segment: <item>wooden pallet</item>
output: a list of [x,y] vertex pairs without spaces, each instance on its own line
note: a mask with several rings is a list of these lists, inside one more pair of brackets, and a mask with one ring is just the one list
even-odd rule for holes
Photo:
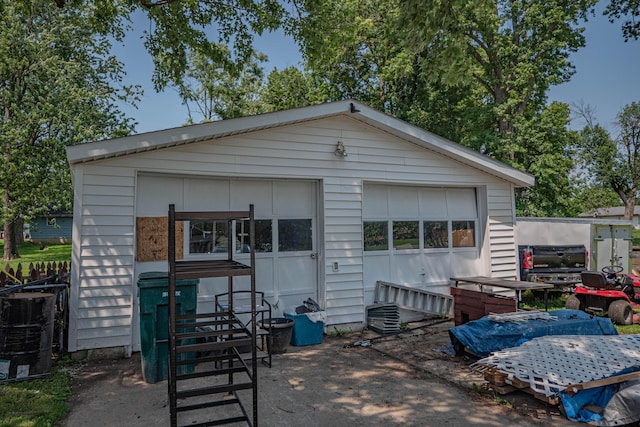
[[559,392],[575,393],[580,390],[625,381],[638,375],[637,373],[626,375],[619,375],[619,373],[637,367],[640,359],[640,336],[636,335],[589,336],[577,335],[563,335],[561,336],[547,336],[531,339],[520,346],[492,353],[489,357],[480,360],[471,365],[473,371],[482,373],[489,384],[499,393],[508,393],[516,389],[524,391],[547,403],[557,404]]
[[531,387],[529,383],[522,381],[517,378],[512,378],[510,379],[508,374],[492,368],[483,371],[484,378],[488,383],[490,388],[499,394],[503,395],[511,393],[515,391],[523,391],[533,396],[537,399],[551,405],[558,405],[560,402],[559,398],[555,396],[548,396],[533,389]]

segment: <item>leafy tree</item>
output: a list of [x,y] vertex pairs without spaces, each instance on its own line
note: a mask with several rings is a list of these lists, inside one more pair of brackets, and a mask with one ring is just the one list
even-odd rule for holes
[[575,210],[572,216],[576,216],[583,213],[591,214],[595,212],[600,208],[606,208],[620,205],[620,200],[617,194],[610,188],[603,187],[597,183],[593,183],[590,178],[572,177],[575,189],[572,204]]
[[625,206],[624,218],[628,220],[632,219],[637,195],[640,188],[640,103],[634,102],[624,107],[617,116],[620,132],[618,139],[613,139],[605,128],[594,122],[593,118],[587,114],[582,114],[587,123],[580,136],[580,157],[585,166],[591,174],[595,183],[613,190]]
[[472,2],[462,0],[442,1],[407,0],[402,3],[403,18],[408,24],[407,36],[416,50],[423,52],[422,67],[432,79],[455,83],[474,80],[482,87],[501,138],[493,144],[484,146],[482,151],[494,157],[513,162],[518,149],[514,138],[517,122],[529,112],[538,111],[545,105],[548,87],[567,81],[574,71],[568,56],[585,44],[581,23],[598,0],[559,1],[487,0]]
[[416,89],[417,69],[417,55],[404,48],[402,41],[405,37],[399,17],[399,2],[395,0],[303,0],[298,3],[303,11],[293,26],[294,37],[299,41],[306,65],[316,78],[325,82],[330,99],[356,98],[375,108],[385,111],[401,118],[410,107]]
[[253,54],[245,65],[230,64],[228,59],[222,58],[221,62],[217,63],[197,52],[191,52],[189,56],[189,66],[185,76],[178,88],[178,92],[188,109],[189,123],[194,123],[193,117],[196,112],[202,117],[202,121],[208,121],[233,118],[259,113],[262,109],[258,98],[263,82],[263,70],[259,64],[267,59],[264,54]]
[[577,136],[576,132],[568,129],[570,118],[569,105],[562,103],[553,102],[540,111],[530,116],[519,118],[515,123],[516,133],[512,136],[514,151],[512,166],[527,171],[536,177],[536,184],[533,188],[519,189],[516,194],[516,208],[519,215],[532,216],[572,216],[578,213],[575,209],[572,198],[573,194],[570,173],[574,167],[573,154]]
[[0,100],[2,107],[2,119],[0,123],[0,190],[2,194],[2,221],[4,225],[4,260],[18,256],[15,236],[23,231],[15,225],[53,209],[69,209],[72,201],[69,171],[64,150],[65,146],[103,138],[124,135],[132,131],[132,123],[117,110],[116,101],[134,100],[137,88],[121,87],[122,65],[108,54],[110,41],[86,24],[94,17],[92,7],[58,9],[45,2],[35,1],[3,2],[0,6]]
[[537,187],[519,193],[517,208],[520,214],[543,215],[566,215],[571,211],[568,175],[573,166],[567,150],[575,136],[566,129],[569,122],[569,108],[558,104],[547,105],[546,94],[550,86],[568,80],[574,70],[568,60],[570,53],[584,45],[583,29],[578,26],[596,0],[588,0],[571,3],[534,1],[530,2],[503,0],[492,2],[394,0],[338,1],[305,0],[299,3],[305,8],[294,28],[309,69],[326,82],[332,99],[354,97],[396,116],[536,175]]
[[291,66],[281,71],[275,69],[269,73],[266,83],[260,95],[260,100],[266,112],[284,110],[318,104],[329,100],[327,84],[324,80],[318,78],[316,74],[309,72],[304,72],[295,67]]
[[[196,52],[232,70],[239,64],[245,64],[252,53],[251,44],[254,34],[279,26],[285,9],[277,0],[231,0],[225,3],[200,1],[164,0],[103,0],[91,2],[80,0],[57,0],[53,2],[29,0],[21,2],[4,2],[0,5],[1,39],[0,89],[3,111],[3,119],[0,142],[3,146],[2,173],[5,238],[5,258],[17,256],[13,237],[20,232],[14,225],[17,218],[31,218],[46,207],[57,208],[68,203],[68,173],[62,146],[128,133],[132,130],[131,124],[116,109],[115,100],[129,99],[136,94],[135,88],[121,87],[122,69],[114,57],[108,56],[111,41],[122,41],[134,13],[144,12],[150,21],[150,29],[145,34],[145,45],[156,64],[152,80],[157,91],[171,85],[181,85],[188,65],[187,52]],[[34,183],[47,182],[34,196]]]
[[609,17],[610,22],[614,22],[619,19],[624,19],[622,26],[623,35],[626,41],[633,39],[638,39],[640,36],[640,1],[636,0],[611,0],[603,13]]
[[[119,41],[130,26],[130,20],[135,13],[144,13],[149,19],[150,29],[144,33],[145,45],[152,57],[155,68],[152,79],[156,90],[162,90],[171,85],[181,86],[189,65],[189,54],[193,51],[219,65],[240,64],[246,63],[253,54],[252,42],[254,35],[280,27],[285,11],[282,4],[277,0],[229,0],[225,2],[194,0],[92,0],[96,13],[95,19],[90,22],[106,33],[110,33]],[[65,2],[65,8],[81,7],[83,0],[73,0]]]

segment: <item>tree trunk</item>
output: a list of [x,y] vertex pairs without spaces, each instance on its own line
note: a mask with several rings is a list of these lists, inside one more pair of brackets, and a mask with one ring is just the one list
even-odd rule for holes
[[15,228],[15,223],[10,221],[5,221],[4,228],[4,251],[3,260],[12,260],[18,257],[17,254],[17,249],[15,239],[15,234],[14,230]]
[[633,220],[633,218],[635,207],[635,195],[628,197],[625,200],[625,206],[624,219],[629,221]]
[[[14,259],[18,257],[17,248],[15,238],[15,223],[11,221],[4,217],[4,249],[3,260],[10,260]],[[3,203],[4,211],[6,212],[8,208],[9,204],[9,194],[8,190],[5,190],[3,196]]]
[[23,232],[24,224],[24,220],[20,219],[13,224],[15,224],[14,229],[14,235],[15,245],[18,246],[24,245],[25,242],[24,237],[24,230]]

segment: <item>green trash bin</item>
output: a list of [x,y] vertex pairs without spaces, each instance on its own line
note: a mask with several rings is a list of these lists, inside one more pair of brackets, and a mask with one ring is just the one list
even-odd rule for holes
[[[148,383],[155,383],[168,379],[168,333],[169,323],[168,272],[147,272],[139,275],[137,284],[139,289],[138,293],[140,318],[141,357],[144,380]],[[176,281],[176,315],[196,314],[197,306],[197,292],[199,279],[185,279]],[[193,372],[194,364],[177,366],[177,374],[183,374]],[[186,360],[194,357],[189,353],[182,353],[177,355],[177,360]],[[187,341],[181,344],[189,344]]]

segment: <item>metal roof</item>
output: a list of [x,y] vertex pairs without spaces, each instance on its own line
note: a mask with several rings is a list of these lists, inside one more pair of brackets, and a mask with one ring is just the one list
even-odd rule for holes
[[519,187],[531,186],[536,182],[533,176],[458,144],[352,100],[346,100],[257,115],[149,132],[113,139],[66,147],[68,162],[72,164],[88,162],[208,140],[213,140],[225,137],[304,122],[343,115],[362,122],[415,144],[508,181]]

